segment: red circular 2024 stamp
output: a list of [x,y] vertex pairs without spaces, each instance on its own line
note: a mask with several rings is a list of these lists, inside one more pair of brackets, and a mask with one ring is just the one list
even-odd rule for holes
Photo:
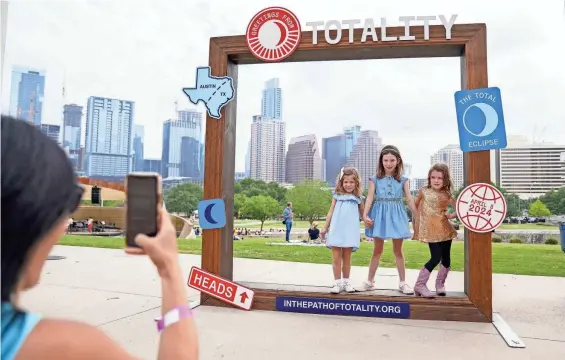
[[470,230],[481,233],[491,232],[500,225],[506,216],[507,208],[507,204],[503,195],[495,186],[484,183],[475,183],[462,190],[456,201],[456,210],[459,220]]
[[298,19],[295,14],[286,8],[278,7],[269,7],[258,12],[251,20],[248,25],[246,33],[246,43],[251,53],[257,58],[266,62],[276,62],[281,61],[292,55],[299,45],[301,38],[301,27]]

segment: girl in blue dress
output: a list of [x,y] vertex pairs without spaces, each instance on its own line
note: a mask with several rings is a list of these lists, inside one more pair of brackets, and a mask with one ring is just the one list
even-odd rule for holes
[[408,179],[403,176],[403,160],[397,147],[390,145],[384,147],[380,153],[377,174],[371,177],[363,215],[363,220],[366,226],[365,235],[374,239],[374,248],[369,268],[368,279],[361,284],[360,291],[367,291],[375,289],[374,279],[380,260],[384,245],[384,239],[392,239],[396,264],[400,280],[398,289],[404,294],[409,295],[415,293],[405,281],[405,260],[402,250],[403,240],[412,237],[409,226],[409,222],[405,206],[403,202],[403,196],[407,197],[405,202],[415,215],[415,206],[413,198],[410,192]]
[[349,281],[351,266],[351,258],[352,252],[357,250],[360,245],[360,220],[364,207],[359,173],[354,167],[347,167],[341,169],[333,195],[333,198],[330,209],[327,215],[325,224],[321,233],[324,238],[327,233],[326,246],[332,250],[332,265],[335,282],[330,292],[336,294],[344,291],[352,293],[356,291]]

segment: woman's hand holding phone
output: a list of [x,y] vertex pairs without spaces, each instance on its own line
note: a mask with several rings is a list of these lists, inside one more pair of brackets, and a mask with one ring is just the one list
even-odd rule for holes
[[178,267],[178,252],[176,230],[167,212],[163,209],[161,209],[158,216],[159,230],[156,236],[152,237],[142,234],[138,234],[135,238],[135,242],[141,249],[131,248],[126,248],[125,251],[130,254],[147,254],[156,267],[161,276],[165,275],[172,266]]

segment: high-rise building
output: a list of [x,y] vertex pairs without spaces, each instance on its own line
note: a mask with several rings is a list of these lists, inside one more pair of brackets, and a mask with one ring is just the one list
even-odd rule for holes
[[265,87],[262,92],[261,115],[264,118],[268,118],[276,120],[282,120],[282,90],[279,85],[279,78],[274,78],[269,80],[265,83]]
[[500,186],[510,193],[513,193],[524,199],[540,196],[552,190],[565,187],[565,145],[557,145],[548,143],[536,144],[532,144],[524,137],[509,137],[507,148],[498,150],[495,156],[496,169],[498,170],[495,176],[496,180],[496,184]]
[[144,163],[143,170],[145,172],[155,172],[161,174],[161,159],[144,159]]
[[14,68],[12,72],[11,92],[10,103],[10,114],[20,119],[25,120],[39,126],[42,122],[42,107],[44,99],[45,77],[45,73],[41,71],[19,68]]
[[464,174],[463,157],[463,153],[460,149],[459,145],[451,144],[442,148],[435,153],[431,156],[430,161],[431,165],[442,163],[446,164],[449,168],[452,179],[453,185],[453,190],[457,190],[464,186]]
[[144,171],[144,125],[134,125],[133,138],[133,154],[132,171]]
[[285,123],[282,121],[263,117],[256,114],[253,118],[251,127],[250,178],[257,180],[262,180],[268,182],[272,181],[282,183],[285,181],[285,156],[286,142]]
[[371,176],[376,175],[377,168],[380,152],[383,146],[382,140],[379,136],[378,132],[374,130],[366,130],[361,131],[356,143],[349,157],[347,164],[356,168],[359,172],[362,186],[363,189],[367,188],[369,179]]
[[427,178],[412,178],[409,183],[410,185],[410,191],[412,192],[416,192],[421,188],[426,185],[427,185]]
[[86,120],[85,163],[85,174],[90,177],[123,177],[132,170],[132,148],[133,128],[135,104],[131,101],[91,96],[88,100]]
[[172,177],[203,178],[203,146],[202,123],[202,113],[194,110],[179,110],[177,114],[178,119],[165,121],[163,126],[162,175],[165,178]]
[[66,104],[63,108],[63,136],[62,147],[66,150],[70,160],[75,168],[75,170],[79,168],[79,156],[81,145],[82,121],[82,115],[83,107],[75,104]]
[[306,179],[321,180],[322,176],[321,171],[322,170],[320,153],[316,137],[314,134],[291,138],[286,155],[286,169],[285,171],[286,183],[295,184],[299,183]]
[[38,127],[42,132],[50,138],[55,141],[59,144],[61,144],[60,139],[59,141],[60,135],[60,126],[58,125],[46,124],[42,124],[38,125]]
[[346,164],[357,142],[361,132],[361,127],[357,125],[343,128],[343,133],[332,137],[322,139],[322,179],[326,181],[331,186],[335,186],[336,180],[341,168]]
[[235,172],[234,176],[234,180],[237,182],[243,180],[243,179],[247,178],[247,175],[243,172]]
[[249,140],[247,151],[245,157],[245,171],[246,177],[250,177],[251,169],[251,140]]
[[405,163],[403,164],[404,170],[403,176],[409,178],[411,177],[412,169],[412,165],[408,163]]

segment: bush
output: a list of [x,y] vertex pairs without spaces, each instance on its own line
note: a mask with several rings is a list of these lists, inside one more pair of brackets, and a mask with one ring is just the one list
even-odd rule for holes
[[497,236],[492,236],[492,243],[502,243],[502,238]]
[[555,238],[547,238],[544,242],[544,244],[551,245],[557,245],[559,244],[559,240]]
[[509,241],[509,243],[518,244],[522,244],[523,242],[523,240],[519,237],[516,236],[512,237]]

